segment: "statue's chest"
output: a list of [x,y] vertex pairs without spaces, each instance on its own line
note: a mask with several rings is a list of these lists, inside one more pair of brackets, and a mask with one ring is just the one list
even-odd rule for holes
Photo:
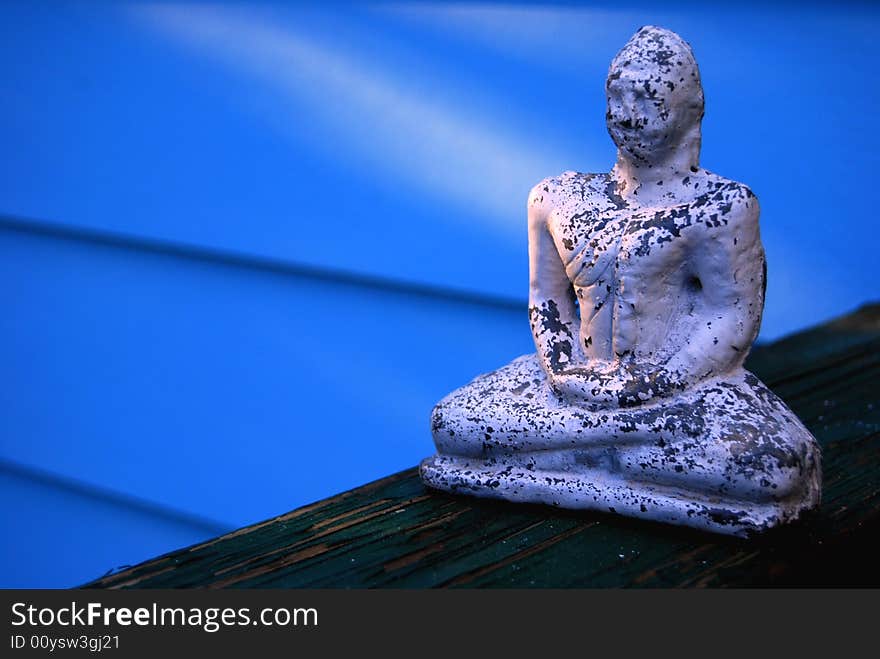
[[693,231],[694,219],[687,204],[665,209],[611,209],[599,212],[582,209],[558,209],[551,221],[551,231],[570,280],[579,287],[617,285],[621,278],[676,267],[685,254],[684,247]]

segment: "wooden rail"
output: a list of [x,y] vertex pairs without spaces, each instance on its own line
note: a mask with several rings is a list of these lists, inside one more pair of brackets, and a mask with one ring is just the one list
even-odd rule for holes
[[171,553],[86,585],[101,588],[160,587],[580,587],[808,585],[880,585],[880,308],[876,303],[832,322],[755,349],[746,364],[790,405],[815,435],[823,448],[824,490],[822,508],[798,524],[747,541],[599,513],[575,512],[445,495],[424,489],[414,468],[207,542]]

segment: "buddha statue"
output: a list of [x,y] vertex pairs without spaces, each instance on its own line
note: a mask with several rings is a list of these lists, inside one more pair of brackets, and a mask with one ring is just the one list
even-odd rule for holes
[[821,483],[820,450],[813,436],[782,401],[742,365],[761,326],[766,280],[765,257],[759,233],[759,204],[750,188],[699,167],[704,98],[698,68],[689,45],[670,30],[646,25],[634,35],[612,61],[606,83],[608,131],[619,151],[611,173],[587,174],[570,171],[537,183],[528,197],[529,318],[536,351],[476,379],[442,399],[432,412],[432,433],[438,454],[421,462],[420,477],[429,487],[449,492],[621,514],[744,536],[793,520],[819,503]]

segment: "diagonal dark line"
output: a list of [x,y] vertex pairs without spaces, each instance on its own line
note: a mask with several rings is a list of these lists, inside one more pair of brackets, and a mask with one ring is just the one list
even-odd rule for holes
[[27,218],[0,215],[0,229],[119,248],[136,250],[254,270],[313,279],[333,283],[344,284],[423,297],[525,312],[527,305],[525,300],[447,287],[400,280],[368,274],[305,264],[273,258],[174,241],[150,238],[104,230],[71,226]]
[[9,476],[74,493],[163,519],[171,522],[196,528],[213,536],[224,534],[233,529],[230,524],[177,509],[121,492],[31,466],[0,458],[0,474]]

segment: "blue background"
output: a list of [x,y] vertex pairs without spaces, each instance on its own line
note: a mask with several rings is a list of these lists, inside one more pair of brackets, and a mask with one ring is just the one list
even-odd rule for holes
[[608,171],[616,155],[604,127],[604,78],[612,56],[640,25],[651,23],[674,29],[694,46],[707,99],[702,165],[751,186],[760,199],[770,278],[761,340],[772,340],[877,298],[878,259],[873,196],[878,161],[877,8],[858,4],[625,3],[546,4],[388,3],[345,5],[6,2],[0,5],[0,340],[0,522],[3,536],[0,587],[67,587],[414,465],[433,450],[427,421],[432,404],[454,387],[533,348],[525,315],[527,284],[525,198],[534,182],[563,170]]

